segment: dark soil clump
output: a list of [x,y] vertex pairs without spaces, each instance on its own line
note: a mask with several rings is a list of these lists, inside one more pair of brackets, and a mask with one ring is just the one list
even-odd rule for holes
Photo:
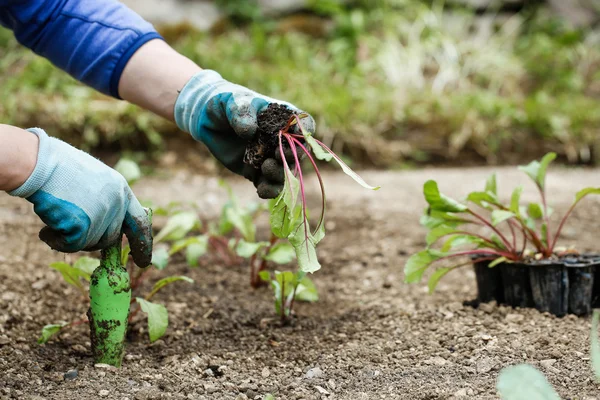
[[266,159],[275,157],[278,146],[278,132],[283,129],[294,114],[292,110],[285,106],[274,103],[267,105],[269,106],[258,114],[258,129],[254,139],[247,145],[244,162],[258,169]]

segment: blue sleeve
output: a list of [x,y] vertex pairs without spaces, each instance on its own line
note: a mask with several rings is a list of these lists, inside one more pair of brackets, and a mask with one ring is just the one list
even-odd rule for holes
[[0,24],[12,30],[20,43],[42,56],[80,81],[106,94],[119,98],[118,89],[119,81],[124,68],[131,56],[146,42],[160,37],[151,24],[145,21],[137,14],[116,0],[0,0]]

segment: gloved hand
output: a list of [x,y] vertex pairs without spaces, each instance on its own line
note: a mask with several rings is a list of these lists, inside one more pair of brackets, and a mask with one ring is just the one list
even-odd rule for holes
[[33,203],[35,212],[47,226],[40,231],[40,239],[47,243],[52,249],[69,253],[85,250],[97,250],[105,248],[120,240],[122,233],[126,234],[130,244],[132,257],[138,266],[145,267],[151,263],[152,243],[151,225],[146,212],[132,192],[123,176],[90,155],[73,147],[62,141],[48,136],[41,128],[28,129],[39,137],[39,147],[37,161],[34,171],[23,185],[8,194],[24,198]]
[[[302,112],[290,104],[264,96],[242,86],[230,83],[222,78],[217,72],[210,70],[203,70],[190,79],[180,93],[175,105],[175,120],[179,128],[189,133],[197,140],[203,142],[218,160],[231,171],[252,181],[257,188],[258,195],[262,198],[275,198],[283,187],[284,172],[279,155],[274,154],[265,160],[261,169],[255,169],[243,162],[246,147],[257,131],[257,115],[272,102],[282,104],[299,113]],[[311,116],[300,119],[303,126],[308,132],[314,132],[316,126]]]

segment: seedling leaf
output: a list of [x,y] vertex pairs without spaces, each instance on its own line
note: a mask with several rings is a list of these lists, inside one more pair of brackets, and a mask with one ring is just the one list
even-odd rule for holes
[[508,262],[508,260],[506,257],[502,256],[503,257],[499,257],[490,262],[488,266],[490,268],[492,268],[504,262]]
[[444,276],[454,268],[452,267],[442,267],[440,268],[439,268],[430,276],[428,284],[429,292],[431,294],[434,292],[441,278]]
[[170,241],[179,240],[186,236],[194,227],[199,226],[200,222],[195,212],[181,212],[169,218],[162,230],[154,237],[154,242],[155,244],[162,241]]
[[333,157],[330,153],[323,149],[323,147],[313,138],[311,134],[305,134],[304,137],[306,141],[310,146],[313,153],[317,159],[322,160],[327,162],[331,161]]
[[150,298],[165,286],[177,281],[184,281],[193,284],[194,280],[186,276],[169,276],[158,281],[154,286],[151,292],[148,296],[148,300]]
[[315,139],[320,146],[333,157],[333,158],[339,165],[344,173],[349,176],[355,181],[363,187],[367,189],[374,190],[379,190],[381,186],[372,186],[368,184],[355,172],[338,156],[330,149],[321,142]]
[[515,215],[519,216],[521,215],[520,210],[520,198],[523,190],[523,186],[517,186],[519,187],[515,188],[511,196],[511,198],[510,211],[514,213]]
[[520,166],[519,169],[527,174],[536,184],[541,190],[545,190],[545,181],[546,171],[548,166],[556,157],[556,153],[548,153],[539,161],[535,160],[525,166]]
[[41,335],[37,342],[39,343],[37,344],[43,344],[47,343],[49,339],[60,331],[63,327],[67,325],[66,323],[62,323],[60,324],[53,324],[45,325],[42,329]]
[[247,258],[251,257],[256,253],[262,248],[267,246],[270,244],[267,242],[261,242],[251,243],[244,240],[240,239],[237,243],[235,247],[235,251],[237,255],[243,258]]
[[536,203],[530,203],[527,209],[527,213],[529,217],[535,220],[541,219],[543,216],[543,212],[542,207],[540,204]]
[[54,263],[50,263],[50,267],[60,272],[65,282],[81,290],[84,288],[80,280],[81,277],[89,282],[90,275],[66,263],[62,262],[58,262]]
[[199,242],[201,243],[193,243],[186,247],[186,260],[187,264],[191,267],[197,267],[199,258],[206,254],[208,241],[203,242],[205,243]]
[[433,210],[453,213],[466,211],[468,207],[440,193],[436,182],[432,180],[428,180],[424,185],[424,195],[426,200]]
[[253,218],[251,213],[239,207],[231,207],[226,209],[226,216],[227,218],[235,228],[239,230],[245,240],[249,242],[253,242],[255,240],[256,228],[254,224]]
[[206,251],[208,244],[208,239],[209,239],[207,235],[200,235],[192,237],[186,238],[178,241],[173,244],[169,251],[169,255],[172,255],[182,250],[182,249],[186,249],[190,246],[195,244],[200,245],[205,249],[203,255]]
[[151,343],[161,338],[165,333],[168,326],[168,312],[164,305],[150,302],[142,298],[138,297],[135,299],[140,306],[142,311],[147,314],[149,337]]
[[497,196],[497,180],[496,173],[491,174],[486,181],[485,190],[485,192],[489,192],[495,196]]
[[468,195],[467,200],[482,207],[487,209],[491,209],[490,205],[499,205],[499,201],[495,194],[488,192],[473,192]]
[[169,258],[169,254],[167,250],[164,248],[160,247],[155,249],[152,254],[152,265],[154,265],[157,269],[162,270],[168,265]]
[[429,249],[430,250],[424,250],[415,254],[408,259],[404,269],[406,283],[415,283],[420,281],[423,274],[425,270],[429,267],[431,263],[443,257],[445,253]]
[[314,284],[310,278],[304,276],[299,282],[297,287],[295,296],[296,300],[300,301],[309,302],[316,302],[319,298],[317,290]]
[[129,259],[130,247],[129,245],[126,245],[122,247],[121,252],[121,264],[122,266],[126,266]]
[[[73,265],[73,267],[79,270],[88,276],[91,276],[96,267],[100,266],[100,260],[91,257],[83,256],[78,259]],[[89,278],[83,277],[89,281]]]
[[497,389],[502,400],[560,400],[560,398],[542,373],[529,364],[521,364],[503,369],[500,373],[497,384]]
[[591,187],[583,189],[576,193],[576,198],[575,203],[577,203],[585,197],[590,194],[600,195],[600,188],[594,188]]
[[316,249],[316,245],[320,238],[318,237],[314,237],[310,231],[308,224],[301,223],[294,230],[288,239],[292,246],[294,247],[300,270],[307,273],[311,273],[315,272],[321,268],[321,266],[317,258]]
[[496,226],[501,223],[511,218],[515,217],[515,215],[513,212],[502,210],[495,210],[491,213],[492,225]]
[[457,232],[455,228],[451,226],[445,225],[439,225],[428,232],[426,239],[427,246],[430,246],[436,242],[441,238]]
[[264,258],[268,261],[274,262],[278,264],[285,264],[289,263],[293,261],[295,257],[295,251],[293,246],[289,243],[285,242],[275,244],[270,250]]

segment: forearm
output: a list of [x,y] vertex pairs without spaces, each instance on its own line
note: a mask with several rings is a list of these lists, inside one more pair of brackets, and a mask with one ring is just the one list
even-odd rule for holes
[[0,191],[10,191],[15,189],[22,185],[32,173],[36,165],[38,150],[38,137],[34,134],[25,130],[11,126],[0,124]]
[[202,69],[188,58],[178,53],[162,40],[152,40],[141,47],[130,59],[122,73],[118,88],[120,97],[126,100],[172,121],[174,120],[173,111],[178,94],[191,77]]

